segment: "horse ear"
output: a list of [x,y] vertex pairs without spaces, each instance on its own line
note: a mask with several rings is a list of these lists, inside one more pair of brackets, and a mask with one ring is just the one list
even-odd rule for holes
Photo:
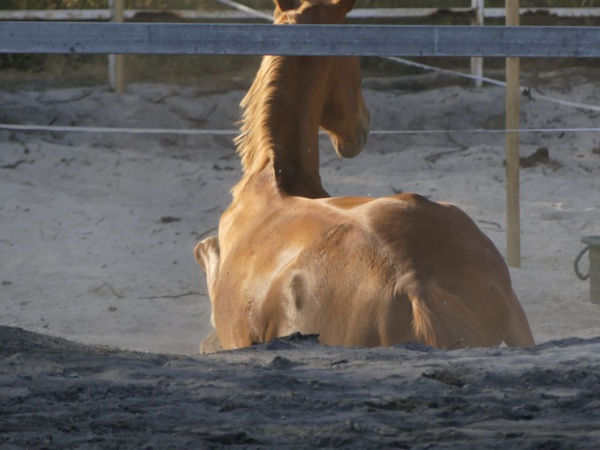
[[345,13],[347,13],[352,10],[355,4],[356,0],[338,0],[334,3],[338,6],[343,9]]
[[284,12],[296,9],[299,5],[301,1],[302,0],[274,0],[275,5],[280,11]]
[[220,256],[220,248],[217,236],[211,236],[198,243],[194,249],[194,255],[196,260],[203,270],[208,276],[214,275],[219,266]]

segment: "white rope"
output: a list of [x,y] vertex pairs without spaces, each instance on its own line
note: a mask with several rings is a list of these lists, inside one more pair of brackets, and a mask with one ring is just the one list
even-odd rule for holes
[[217,2],[238,10],[258,18],[265,19],[270,22],[273,22],[273,16],[261,12],[241,4],[235,2],[230,0],[216,0]]
[[600,112],[600,106],[585,104],[564,100],[553,98],[540,94],[534,92],[527,88],[521,88],[521,93],[527,95],[533,99],[538,99],[561,105],[570,107],[578,109],[591,111]]
[[107,127],[87,127],[65,126],[53,126],[18,124],[0,124],[0,130],[37,131],[64,132],[78,132],[101,133],[146,134],[167,134],[190,135],[208,134],[213,135],[236,135],[240,134],[240,130],[200,129],[175,129],[153,128],[129,128]]
[[[27,131],[70,132],[128,134],[165,134],[188,135],[239,135],[241,131],[230,129],[176,129],[154,128],[129,128],[107,127],[88,127],[44,125],[10,124],[0,124],[0,130]],[[374,130],[370,131],[369,135],[405,135],[428,134],[466,133],[477,134],[522,133],[551,133],[584,132],[600,132],[600,128],[535,128],[531,129],[495,129],[491,130],[481,129],[463,129],[453,130],[449,129],[419,130]],[[320,134],[325,134],[324,130]]]
[[[502,87],[506,87],[506,83],[501,81],[486,77],[480,77],[460,72],[439,68],[397,57],[383,57],[386,59],[421,69],[434,71],[442,73],[446,73],[457,76],[474,80],[481,80],[490,84]],[[600,112],[600,106],[593,105],[574,102],[558,99],[535,93],[531,88],[525,87],[521,87],[520,90],[521,94],[525,94],[534,99],[538,99],[578,109]]]
[[495,129],[491,130],[481,129],[437,130],[378,130],[372,131],[368,134],[385,135],[391,135],[398,134],[402,135],[411,134],[437,134],[460,133],[483,134],[517,133],[556,133],[579,132],[600,132],[600,128],[534,128],[532,129]]
[[436,71],[441,73],[445,73],[473,80],[477,80],[479,79],[486,82],[497,86],[506,87],[506,83],[501,81],[486,77],[481,77],[451,70],[447,69],[443,69],[409,60],[403,58],[395,57],[382,57],[382,58],[410,66],[426,70]]

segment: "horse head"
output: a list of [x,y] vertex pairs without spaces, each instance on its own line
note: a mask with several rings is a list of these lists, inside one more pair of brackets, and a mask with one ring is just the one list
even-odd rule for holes
[[[370,127],[370,115],[362,94],[361,85],[361,72],[359,58],[355,56],[339,56],[328,58],[330,65],[329,76],[321,116],[320,125],[328,134],[336,151],[341,157],[350,158],[358,155],[365,146]],[[346,14],[354,7],[355,0],[274,0],[276,7],[274,16],[276,24],[324,24],[337,25],[346,23]]]

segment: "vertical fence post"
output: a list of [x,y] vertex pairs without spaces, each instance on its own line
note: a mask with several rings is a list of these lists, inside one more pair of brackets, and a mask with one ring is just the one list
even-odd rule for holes
[[[484,23],[484,0],[471,0],[471,6],[474,11],[474,15],[471,20],[471,25],[482,26]],[[483,57],[472,57],[470,63],[471,61],[471,75],[472,75],[478,78],[474,81],[477,88],[482,86],[483,66]]]
[[[509,266],[518,268],[521,264],[520,231],[520,190],[519,135],[519,131],[506,131],[506,198],[507,242],[507,257]],[[519,76],[520,72],[520,59],[513,57],[507,57],[506,63],[506,130],[519,130],[520,102]],[[506,26],[519,26],[519,0],[506,0]]]
[[[109,84],[111,89],[120,94],[124,93],[124,61],[124,55],[120,54],[111,54],[108,56],[109,76]],[[109,0],[109,4],[111,11],[111,20],[114,22],[124,22],[124,0]]]

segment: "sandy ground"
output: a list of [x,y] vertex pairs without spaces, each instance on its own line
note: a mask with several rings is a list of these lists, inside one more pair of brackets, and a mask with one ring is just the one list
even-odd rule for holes
[[[308,339],[207,356],[196,356],[199,341],[210,332],[210,308],[204,277],[193,259],[192,248],[205,235],[215,234],[219,216],[230,200],[229,190],[239,178],[239,164],[229,136],[192,136],[0,131],[0,399],[0,446],[8,448],[196,448],[226,445],[251,446],[345,447],[458,448],[598,448],[600,307],[590,302],[589,283],[578,280],[572,267],[585,235],[600,235],[600,134],[593,132],[551,132],[522,134],[521,153],[525,158],[544,146],[550,158],[528,158],[521,172],[522,269],[511,269],[514,286],[530,320],[538,346],[524,350],[495,349],[440,352],[416,345],[377,350],[325,348]],[[322,141],[322,178],[331,195],[379,196],[412,191],[462,207],[506,254],[503,134],[443,133],[370,137],[365,153],[350,161],[339,160],[324,137]],[[131,84],[121,97],[102,87],[51,89],[32,84],[0,89],[0,122],[87,126],[234,129],[243,89],[215,93],[205,86]],[[414,91],[414,80],[372,79],[364,82],[374,130],[453,130],[504,127],[504,94],[502,88],[449,85]],[[528,79],[542,93],[558,98],[600,105],[599,73],[586,69],[544,73]],[[600,114],[522,98],[522,128],[598,127]],[[587,255],[581,262],[582,273],[588,269]]]
[[3,403],[0,413],[0,447],[9,450],[25,448],[64,449],[96,448],[103,449],[293,448],[516,449],[597,449],[600,438],[600,339],[570,339],[521,350],[462,350],[449,353],[415,345],[370,350],[323,347],[313,340],[281,340],[243,350],[197,357],[116,351],[100,347],[88,347],[14,328],[0,327],[0,393]]

